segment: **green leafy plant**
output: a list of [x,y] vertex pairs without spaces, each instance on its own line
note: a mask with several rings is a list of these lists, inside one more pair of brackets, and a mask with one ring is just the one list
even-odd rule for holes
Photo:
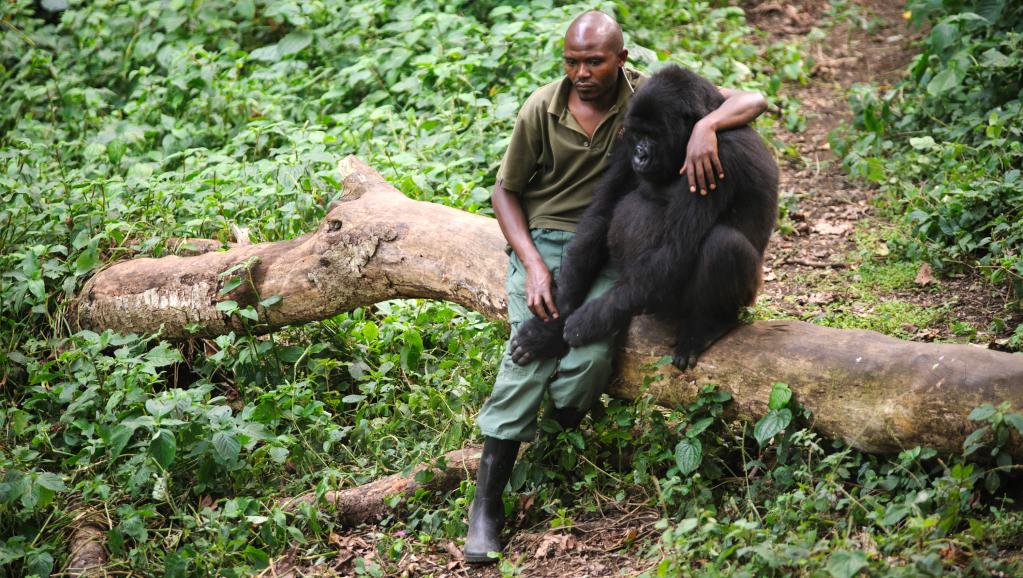
[[902,217],[916,241],[898,248],[911,257],[924,257],[940,269],[972,267],[984,272],[992,283],[1009,286],[1017,297],[1023,294],[1023,228],[1021,169],[1023,165],[1023,107],[1019,93],[1023,85],[1023,36],[1019,31],[1023,13],[1019,4],[1002,0],[960,0],[944,2],[921,0],[907,4],[914,22],[931,24],[905,80],[883,93],[871,87],[860,87],[850,95],[854,113],[853,129],[843,136],[835,135],[832,142],[850,173],[881,186],[892,214]]

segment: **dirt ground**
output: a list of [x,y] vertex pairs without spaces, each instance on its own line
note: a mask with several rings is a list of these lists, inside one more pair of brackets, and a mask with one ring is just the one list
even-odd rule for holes
[[[830,301],[829,293],[818,288],[843,285],[862,260],[849,257],[864,250],[856,241],[857,231],[878,230],[877,251],[883,251],[885,224],[871,201],[876,191],[847,179],[829,146],[827,133],[851,116],[846,94],[854,83],[890,84],[899,78],[915,54],[913,43],[923,33],[909,28],[902,15],[903,5],[875,0],[853,0],[849,16],[827,31],[822,41],[808,43],[814,69],[808,84],[788,86],[806,114],[806,129],[798,134],[780,133],[780,138],[797,150],[800,158],[782,160],[781,194],[795,196],[789,216],[794,232],[772,239],[765,267],[765,284],[758,303],[788,316],[812,321],[815,312]],[[627,507],[609,502],[609,509],[579,521],[571,530],[549,530],[549,520],[536,527],[523,526],[523,520],[513,521],[506,556],[524,576],[541,578],[633,576],[651,568],[654,562],[644,556],[659,533],[652,525],[661,517],[656,510],[639,504]],[[1005,315],[1006,296],[997,294],[977,276],[968,274],[940,280],[925,270],[918,274],[915,288],[878,292],[881,299],[895,298],[926,307],[942,307],[977,330],[973,342],[996,344],[1003,335],[987,330],[992,319]],[[797,2],[743,2],[750,24],[765,33],[764,43],[805,37],[826,18],[832,4],[826,0],[801,0]],[[458,544],[442,540],[431,553],[407,553],[399,565],[402,576],[430,576],[492,578],[502,575],[497,565],[482,567],[464,565]],[[336,537],[341,555],[328,565],[300,570],[289,563],[275,575],[353,576],[356,557],[373,557],[381,529],[372,527]],[[913,339],[954,340],[958,335],[947,327],[933,327],[910,334]]]
[[[794,199],[789,217],[795,234],[776,235],[769,246],[764,287],[758,302],[792,317],[812,321],[848,282],[863,258],[854,256],[867,250],[876,259],[886,254],[885,232],[891,228],[870,201],[877,192],[862,183],[849,181],[829,145],[828,132],[851,118],[847,90],[857,83],[892,84],[899,79],[916,53],[912,43],[923,34],[907,25],[901,3],[860,0],[851,3],[851,16],[829,32],[824,40],[810,44],[810,55],[814,62],[811,80],[807,85],[791,87],[806,116],[806,130],[797,134],[780,134],[781,139],[798,150],[799,158],[782,162],[780,189],[783,198]],[[940,278],[922,264],[913,287],[888,290],[878,286],[868,288],[882,302],[893,299],[947,312],[942,323],[923,328],[903,327],[902,337],[916,340],[971,341],[999,349],[1005,341],[1006,333],[990,327],[994,319],[1019,316],[1006,311],[1010,296],[989,285],[977,273],[964,273]],[[807,34],[830,7],[830,2],[807,0],[793,3],[751,2],[746,5],[748,21],[775,41]],[[851,308],[854,314],[870,313],[869,306],[857,303]],[[871,238],[869,243],[856,243],[857,234]]]

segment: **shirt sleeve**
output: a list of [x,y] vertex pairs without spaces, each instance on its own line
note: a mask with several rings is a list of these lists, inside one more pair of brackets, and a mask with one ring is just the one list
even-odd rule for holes
[[537,169],[539,159],[542,152],[542,120],[543,107],[538,106],[534,98],[530,98],[522,107],[517,116],[511,139],[504,155],[497,177],[497,182],[501,183],[505,190],[521,194]]

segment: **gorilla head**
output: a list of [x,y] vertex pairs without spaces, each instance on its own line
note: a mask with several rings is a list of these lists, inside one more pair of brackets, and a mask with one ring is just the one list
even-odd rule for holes
[[645,180],[661,182],[676,176],[684,163],[686,147],[693,127],[698,121],[715,109],[724,101],[724,97],[707,81],[678,67],[673,66],[664,69],[646,82],[633,98],[624,125],[623,142],[618,144],[631,151],[631,165],[636,174]]

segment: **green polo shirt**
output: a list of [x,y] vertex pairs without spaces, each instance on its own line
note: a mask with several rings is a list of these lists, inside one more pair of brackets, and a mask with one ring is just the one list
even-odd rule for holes
[[568,109],[567,102],[571,84],[567,77],[544,86],[533,93],[519,111],[510,143],[505,153],[497,178],[506,190],[520,195],[530,230],[540,228],[573,231],[584,209],[588,205],[609,157],[612,144],[622,125],[625,107],[634,92],[647,77],[636,71],[625,69],[619,76],[617,100],[594,131],[592,137],[587,136]]

